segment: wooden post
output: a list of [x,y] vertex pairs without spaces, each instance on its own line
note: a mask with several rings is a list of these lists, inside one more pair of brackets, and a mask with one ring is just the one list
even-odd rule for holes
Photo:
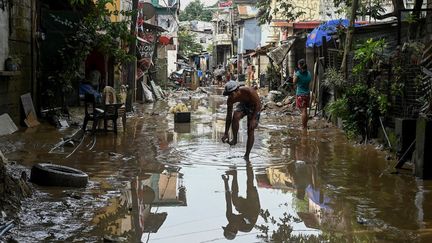
[[347,61],[349,52],[350,52],[353,39],[354,29],[354,24],[356,17],[356,13],[358,8],[359,2],[359,0],[353,0],[351,7],[351,14],[350,21],[346,36],[344,50],[343,57],[340,70],[344,75],[345,79],[346,78],[348,77],[347,68]]
[[432,146],[432,137],[428,135],[432,134],[432,121],[426,117],[420,116],[417,120],[416,128],[416,132],[415,147],[416,145],[415,154],[415,175],[423,179],[432,179],[432,150],[430,149]]
[[323,66],[324,64],[324,70],[326,69],[328,65],[328,60],[327,62],[328,56],[328,45],[327,41],[325,37],[323,37],[322,42],[323,40],[322,51],[323,49],[322,54],[323,58],[324,56],[324,61]]

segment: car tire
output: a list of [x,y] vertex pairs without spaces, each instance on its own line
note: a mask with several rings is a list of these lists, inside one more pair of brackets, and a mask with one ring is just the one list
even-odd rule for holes
[[30,181],[36,184],[43,186],[49,186],[72,187],[86,187],[88,180],[88,175],[82,171],[70,167],[59,165],[47,163],[38,163],[32,167],[31,172]]

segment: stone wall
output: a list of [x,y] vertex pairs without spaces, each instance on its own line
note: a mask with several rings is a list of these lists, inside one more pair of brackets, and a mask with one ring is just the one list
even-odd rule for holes
[[2,33],[8,33],[10,28],[10,33],[8,41],[9,56],[17,57],[20,61],[20,70],[19,74],[7,77],[2,75],[0,78],[0,114],[5,113],[9,114],[18,126],[25,116],[22,112],[20,97],[22,94],[33,91],[32,84],[33,86],[32,64],[33,66],[32,57],[32,18],[34,6],[34,1],[30,0],[14,0],[11,10],[11,18],[8,19],[10,23],[6,30],[2,29]]

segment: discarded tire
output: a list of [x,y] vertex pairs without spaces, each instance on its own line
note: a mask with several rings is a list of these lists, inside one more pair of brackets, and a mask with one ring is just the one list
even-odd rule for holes
[[65,166],[46,163],[40,163],[32,166],[31,172],[30,181],[36,184],[43,186],[51,186],[74,187],[86,187],[88,180],[88,175],[82,171],[69,167]]

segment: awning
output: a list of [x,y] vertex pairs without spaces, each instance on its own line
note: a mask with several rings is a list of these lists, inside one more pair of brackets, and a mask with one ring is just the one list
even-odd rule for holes
[[282,45],[267,53],[267,55],[270,58],[278,65],[283,62],[283,61],[286,57],[288,52],[289,52],[293,45],[296,39],[291,39],[286,42],[288,43],[282,44]]

